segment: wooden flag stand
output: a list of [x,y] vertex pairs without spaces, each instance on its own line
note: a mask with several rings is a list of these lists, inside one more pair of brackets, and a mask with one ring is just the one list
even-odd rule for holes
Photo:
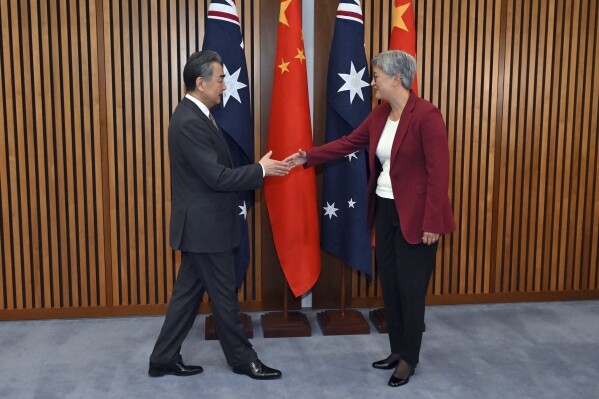
[[263,336],[266,338],[291,337],[307,337],[311,336],[311,328],[306,315],[298,311],[289,312],[288,305],[288,296],[289,288],[287,282],[285,282],[284,291],[284,307],[282,312],[273,312],[267,313],[261,316],[263,331]]
[[378,308],[380,309],[373,310],[369,312],[369,317],[375,327],[379,333],[388,333],[388,328],[386,320],[385,312],[384,308]]
[[343,262],[341,269],[341,304],[339,310],[327,310],[317,314],[317,319],[323,335],[346,335],[369,334],[370,330],[368,323],[360,312],[352,309],[346,310],[346,287],[345,282],[346,266]]

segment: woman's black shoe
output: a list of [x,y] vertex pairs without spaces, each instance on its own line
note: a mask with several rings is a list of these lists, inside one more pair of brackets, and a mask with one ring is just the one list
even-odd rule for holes
[[397,367],[398,363],[399,363],[399,359],[390,362],[388,358],[372,363],[372,367],[377,369],[388,370]]
[[[388,370],[397,367],[398,363],[399,363],[399,359],[390,362],[386,359],[382,359],[384,360],[377,361],[373,363],[372,362],[372,367],[377,369]],[[411,371],[410,375],[414,375],[415,371],[416,365],[414,365],[411,370]]]
[[[389,380],[388,385],[392,387],[398,387],[406,384],[409,382],[410,376],[404,379],[405,378],[394,377],[396,376],[392,375]],[[413,375],[413,368],[410,374],[411,375]]]
[[[402,360],[397,367],[397,368],[389,380],[388,385],[392,387],[398,387],[404,385],[408,383],[410,378],[414,373],[415,367]],[[401,375],[406,375],[406,377],[400,377],[395,375],[398,373]]]

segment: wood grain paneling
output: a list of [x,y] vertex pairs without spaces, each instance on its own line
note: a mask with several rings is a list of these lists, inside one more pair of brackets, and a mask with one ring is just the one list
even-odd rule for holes
[[[166,137],[170,114],[183,95],[181,72],[188,55],[201,47],[208,0],[148,1],[87,0],[29,1],[0,0],[0,275],[0,318],[56,317],[161,313],[165,310],[180,259],[167,245],[170,210],[170,175]],[[428,297],[429,303],[465,303],[501,301],[599,298],[599,98],[599,10],[595,0],[415,0],[419,94],[439,107],[446,120],[451,157],[450,195],[458,230],[442,239]],[[256,160],[266,144],[279,0],[236,1],[243,29],[253,102]],[[261,193],[257,190],[255,211],[250,215],[252,258],[247,280],[238,295],[244,309],[275,309],[281,306],[284,286]],[[315,55],[314,142],[324,142],[324,89],[337,0],[318,0],[315,4]],[[366,55],[369,59],[387,48],[394,0],[363,1]],[[321,279],[313,291],[315,307],[332,307],[339,302],[340,263],[325,253]],[[351,306],[379,306],[382,301],[375,267],[373,284],[352,271],[347,290]]]
[[530,2],[508,1],[507,6],[506,37],[506,78],[504,82],[503,111],[501,125],[501,169],[498,174],[500,194],[497,198],[498,229],[493,292],[529,292],[597,290],[597,282],[589,278],[589,270],[597,270],[596,248],[598,244],[596,230],[597,220],[597,163],[596,126],[597,104],[590,94],[597,91],[597,71],[593,67],[592,55],[597,51],[596,33],[597,15],[596,2]]
[[[457,226],[456,232],[442,238],[428,294],[429,303],[469,302],[471,298],[496,300],[533,299],[540,296],[566,298],[578,291],[597,298],[598,245],[597,186],[598,165],[597,122],[597,80],[597,3],[592,1],[466,0],[413,0],[416,18],[419,95],[439,107],[445,119],[451,155],[450,195]],[[394,1],[364,1],[366,55],[369,59],[387,49]],[[355,306],[381,305],[379,282],[367,284],[365,278],[354,271],[351,284],[352,302]],[[330,41],[335,14],[323,6],[315,36],[323,35]],[[316,72],[322,84],[326,83],[326,68],[329,48],[322,45],[315,55],[322,57]],[[315,132],[324,131],[324,119],[315,119]],[[316,111],[324,113],[325,103],[321,99]],[[329,269],[334,269],[335,261],[329,261]],[[327,264],[323,264],[323,274],[327,274]],[[324,140],[324,134],[314,140]]]
[[0,5],[0,18],[2,26],[2,46],[0,62],[2,99],[0,152],[2,156],[0,195],[2,199],[1,247],[2,267],[1,309],[43,309],[102,306],[106,303],[103,228],[103,197],[101,167],[97,50],[96,45],[95,2],[36,2],[2,1]]
[[[168,225],[170,214],[170,174],[166,139],[170,115],[184,94],[181,76],[184,64],[190,54],[200,49],[203,38],[205,16],[209,1],[130,1],[102,0],[43,2],[1,2],[2,48],[0,54],[2,109],[0,113],[1,139],[0,197],[2,201],[0,248],[2,280],[0,287],[0,310],[94,307],[128,307],[162,312],[171,292],[180,258],[168,245]],[[259,100],[259,63],[257,38],[259,33],[257,5],[250,1],[236,1],[245,36],[246,52],[249,61],[251,96]],[[251,307],[260,302],[260,280],[259,254],[253,253],[246,283],[239,292],[239,299]],[[249,216],[251,226],[259,226],[254,221],[260,210]],[[255,126],[258,132],[261,124],[257,117]]]

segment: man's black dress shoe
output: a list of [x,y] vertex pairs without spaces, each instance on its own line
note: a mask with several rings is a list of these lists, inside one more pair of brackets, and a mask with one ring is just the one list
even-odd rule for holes
[[189,376],[197,374],[203,372],[203,368],[201,366],[185,365],[182,361],[167,365],[150,362],[148,374],[152,377],[158,377],[163,376],[168,374],[172,375],[181,376]]
[[372,363],[372,367],[376,368],[377,369],[381,369],[386,370],[396,368],[399,362],[399,359],[390,362],[389,363],[388,358]]
[[282,375],[281,371],[271,368],[265,365],[258,359],[246,365],[233,367],[233,372],[246,375],[254,379],[264,380],[269,379],[273,379],[280,378]]

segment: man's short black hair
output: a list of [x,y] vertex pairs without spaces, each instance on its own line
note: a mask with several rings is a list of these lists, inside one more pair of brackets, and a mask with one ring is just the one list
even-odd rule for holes
[[187,91],[193,91],[196,87],[196,81],[199,76],[207,80],[211,80],[214,70],[212,63],[216,62],[222,65],[222,59],[216,51],[206,50],[193,53],[189,58],[183,70],[183,79]]

